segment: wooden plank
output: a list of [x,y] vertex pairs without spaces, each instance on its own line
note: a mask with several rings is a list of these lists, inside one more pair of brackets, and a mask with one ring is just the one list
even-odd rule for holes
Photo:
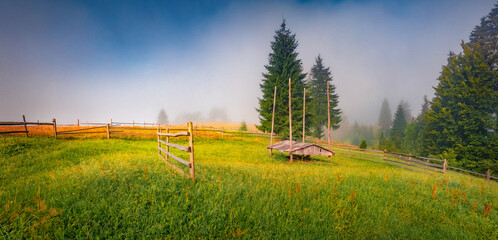
[[176,156],[160,147],[157,148],[160,150],[164,153],[170,157],[171,157],[181,163],[189,167],[190,167],[190,163]]
[[26,133],[26,131],[9,131],[7,132],[0,132],[0,134],[4,134],[17,133]]
[[442,168],[443,168],[443,166],[438,164],[430,163],[429,163],[415,159],[412,158],[410,161],[418,163],[424,165],[433,167]]
[[164,136],[172,137],[183,136],[189,136],[189,132],[179,132],[175,133],[157,133],[157,135]]
[[53,123],[49,123],[35,122],[28,122],[25,124],[30,125],[53,125]]
[[74,129],[74,130],[58,131],[59,134],[62,134],[72,132],[80,132],[82,131],[95,129],[106,128],[104,127],[90,127],[90,128]]
[[165,156],[163,156],[159,154],[159,155],[163,160],[166,163],[175,170],[179,173],[186,177],[189,177],[186,173],[177,166],[167,161],[164,157]]
[[137,130],[144,131],[157,131],[157,128],[151,128],[135,127],[116,127],[115,125],[110,127],[112,128],[110,129],[119,129],[134,130],[135,132],[135,130],[139,131]]
[[436,159],[432,158],[422,157],[416,156],[416,158],[418,158],[428,160],[435,161],[444,162],[444,160]]
[[410,164],[410,163],[401,162],[385,158],[384,160],[387,161],[396,163],[401,164],[407,165],[409,166],[418,168],[432,171],[442,173],[444,172],[436,170],[435,169],[431,169],[426,167],[422,167]]
[[408,170],[417,172],[429,175],[433,175],[431,174],[426,172],[420,171],[413,169],[411,169],[407,167],[401,166],[394,164],[386,162],[385,164],[387,164],[397,167],[402,168]]
[[13,125],[24,125],[24,123],[22,122],[0,122],[0,125],[4,126]]
[[115,135],[121,135],[138,136],[155,136],[158,134],[152,133],[154,134],[138,133],[134,133],[118,132],[110,132],[110,134]]
[[107,133],[104,131],[100,132],[57,132],[57,134],[65,135],[76,134],[92,134],[103,133]]
[[184,146],[172,143],[168,143],[162,140],[156,140],[159,142],[170,147],[173,147],[178,149],[182,151],[188,152],[192,151],[191,150],[189,146]]
[[455,167],[449,166],[448,165],[448,169],[455,169],[461,171],[462,171],[473,174],[478,175],[485,177],[487,176],[484,174],[478,173],[463,169]]

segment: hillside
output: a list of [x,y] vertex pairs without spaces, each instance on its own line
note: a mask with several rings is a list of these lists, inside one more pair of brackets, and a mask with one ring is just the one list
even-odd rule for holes
[[349,159],[337,155],[330,161],[325,157],[317,157],[309,161],[298,161],[289,165],[285,154],[278,153],[271,158],[266,147],[269,139],[248,137],[230,139],[196,138],[196,183],[182,177],[158,158],[155,140],[109,139],[68,139],[7,137],[0,145],[0,238],[128,238],[235,238],[291,239],[350,238],[413,239],[498,239],[498,183],[461,175],[427,175],[373,162]]

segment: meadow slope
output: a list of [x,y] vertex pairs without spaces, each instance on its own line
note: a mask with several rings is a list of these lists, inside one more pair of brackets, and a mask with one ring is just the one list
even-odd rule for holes
[[[336,155],[330,162],[326,157],[317,157],[309,161],[298,161],[292,164],[287,163],[286,155],[278,153],[270,157],[266,148],[269,139],[249,137],[229,139],[197,138],[195,147],[196,161],[196,183],[178,174],[157,157],[156,141],[149,139],[68,139],[7,137],[0,145],[0,238],[8,239],[41,238],[51,239],[70,238],[151,238],[186,239],[191,238],[336,239],[366,238],[375,239],[498,239],[498,183],[456,174],[440,175],[427,175],[373,162],[348,159]],[[184,157],[184,153],[174,153]]]

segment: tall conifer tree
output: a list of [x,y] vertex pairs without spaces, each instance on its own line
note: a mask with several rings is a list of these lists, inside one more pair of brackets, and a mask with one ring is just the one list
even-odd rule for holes
[[450,56],[447,66],[444,66],[436,89],[436,95],[431,104],[431,108],[427,113],[427,130],[425,134],[425,147],[430,154],[445,154],[450,161],[450,165],[459,166],[478,171],[485,172],[488,168],[498,172],[498,149],[498,131],[497,124],[498,92],[493,89],[498,83],[498,72],[491,69],[484,57],[483,48],[476,46],[472,48],[468,45],[462,44],[464,53]]
[[401,103],[398,106],[394,116],[393,125],[390,132],[390,139],[391,141],[398,150],[402,147],[403,143],[403,139],[405,135],[405,131],[407,126],[407,123],[405,111]]
[[294,35],[286,26],[284,19],[281,26],[275,33],[274,39],[271,43],[272,52],[269,54],[268,63],[265,67],[267,72],[263,74],[263,81],[260,85],[263,95],[259,100],[259,107],[257,110],[259,114],[260,124],[257,128],[262,131],[267,132],[271,132],[274,87],[277,86],[275,121],[274,131],[281,139],[287,139],[289,135],[288,98],[288,80],[291,79],[292,85],[292,116],[293,136],[296,140],[302,137],[303,105],[303,92],[305,85],[303,81],[306,75],[303,71],[301,60],[299,59],[296,50],[298,43]]
[[427,125],[424,140],[424,150],[433,155],[441,155],[449,160],[450,165],[458,166],[484,173],[489,169],[494,173],[498,172],[498,120],[498,12],[498,3],[487,16],[481,18],[481,24],[475,27],[470,36],[470,42],[461,44],[463,52],[459,54],[450,53],[447,65],[443,67],[436,90],[435,96],[431,103],[431,107],[426,116]]
[[379,115],[378,124],[381,129],[386,135],[387,137],[388,132],[392,125],[392,116],[390,107],[388,102],[387,99],[384,99],[383,101]]
[[307,83],[311,98],[310,110],[312,115],[311,122],[310,120],[312,136],[318,138],[322,138],[328,125],[328,116],[327,112],[328,108],[327,99],[327,84],[329,84],[330,100],[330,105],[331,127],[333,130],[339,128],[341,120],[341,111],[338,107],[338,96],[335,92],[336,87],[332,83],[332,78],[330,68],[323,65],[323,61],[320,55],[316,59],[316,63],[312,68],[310,73],[311,77]]

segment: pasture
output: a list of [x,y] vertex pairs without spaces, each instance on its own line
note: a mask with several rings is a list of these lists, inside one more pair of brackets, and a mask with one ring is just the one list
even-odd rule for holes
[[[498,239],[498,187],[496,182],[453,173],[428,175],[399,168],[380,163],[335,156],[329,161],[327,157],[313,157],[311,161],[297,161],[289,165],[286,154],[276,153],[271,158],[267,149],[269,138],[251,137],[235,138],[195,137],[196,177],[195,182],[178,174],[157,157],[157,142],[153,139],[128,138],[112,139],[79,138],[57,139],[46,137],[9,137],[0,142],[0,238],[7,239],[42,238],[47,239],[76,238],[123,238],[172,239],[211,238],[318,239],[324,238],[341,239],[362,238],[385,239]],[[185,145],[187,139],[181,139],[176,142]],[[186,153],[177,152],[184,159]]]

